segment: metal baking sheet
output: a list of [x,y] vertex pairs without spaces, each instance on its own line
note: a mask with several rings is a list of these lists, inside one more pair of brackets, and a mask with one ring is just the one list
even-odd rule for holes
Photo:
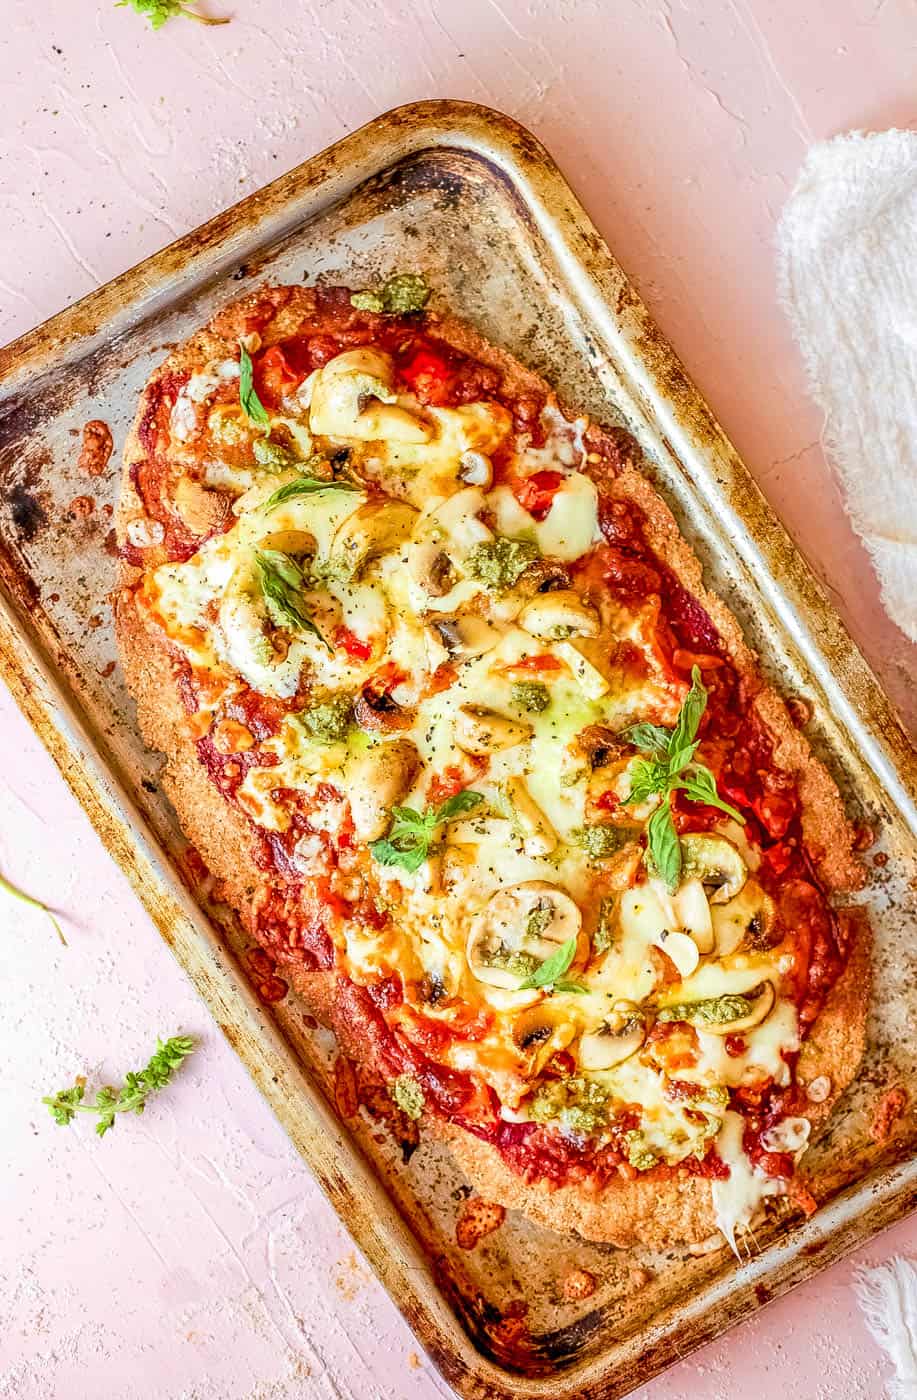
[[[0,670],[170,945],[430,1355],[461,1394],[471,1397],[618,1397],[917,1205],[917,1130],[906,1116],[891,1142],[875,1143],[868,1126],[882,1092],[913,1077],[917,987],[913,978],[916,758],[876,680],[552,161],[530,133],[501,115],[468,104],[429,101],[387,114],[0,351]],[[443,302],[547,376],[572,403],[629,428],[642,447],[647,468],[778,686],[812,705],[811,740],[838,778],[852,809],[877,835],[864,894],[876,936],[876,984],[864,1068],[813,1151],[834,1185],[830,1201],[804,1225],[786,1209],[767,1223],[741,1265],[727,1252],[621,1250],[554,1235],[514,1216],[470,1253],[456,1247],[455,1224],[468,1190],[445,1149],[426,1140],[406,1164],[371,1120],[338,1118],[330,1073],[335,1047],[289,999],[272,1009],[259,1004],[244,974],[245,942],[225,910],[207,908],[189,873],[185,844],[157,784],[158,760],[142,748],[116,659],[108,595],[115,582],[111,514],[118,487],[118,452],[103,477],[88,482],[76,469],[80,430],[92,417],[108,421],[119,449],[147,374],[170,348],[231,299],[267,279],[366,283],[405,266],[424,268]],[[586,1301],[565,1301],[561,1280],[575,1266],[595,1275],[597,1289]]]

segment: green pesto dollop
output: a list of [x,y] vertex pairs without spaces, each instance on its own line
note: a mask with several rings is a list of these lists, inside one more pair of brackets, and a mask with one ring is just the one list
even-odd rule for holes
[[498,592],[511,588],[533,561],[539,557],[539,550],[533,542],[505,537],[497,537],[493,540],[481,542],[471,550],[464,563],[465,571],[488,588]]
[[631,1166],[640,1171],[648,1170],[657,1164],[660,1159],[658,1154],[647,1146],[643,1133],[633,1128],[624,1134],[628,1161]]
[[631,828],[600,824],[576,828],[572,834],[577,845],[584,849],[591,860],[599,860],[607,858],[618,852],[625,844],[634,839],[635,832]]
[[[490,949],[481,959],[486,966],[507,971],[521,978],[529,978],[537,971],[541,964],[535,956],[521,950],[511,949],[501,943],[497,948]],[[536,911],[534,909],[529,916],[530,921]]]
[[599,1084],[582,1076],[571,1076],[565,1079],[545,1081],[536,1091],[529,1104],[529,1111],[536,1122],[558,1121],[563,1128],[584,1136],[593,1136],[608,1122],[608,1095]]
[[267,438],[257,438],[253,445],[253,451],[256,462],[261,466],[272,471],[278,471],[288,469],[297,465],[297,460],[289,449]]
[[331,696],[321,703],[299,713],[297,719],[309,737],[320,744],[330,744],[343,741],[346,737],[352,721],[352,701],[348,695]]
[[514,683],[511,688],[511,703],[531,713],[542,713],[550,706],[551,698],[547,686],[537,681],[523,681]]
[[394,1102],[409,1118],[416,1120],[420,1118],[423,1112],[425,1104],[425,1098],[422,1086],[411,1074],[402,1074],[389,1084],[389,1092]]
[[681,1021],[699,1027],[714,1024],[723,1024],[742,1019],[751,1012],[753,1003],[747,997],[736,994],[726,994],[719,997],[709,998],[687,1003],[675,1004],[658,1011],[657,1020],[661,1022],[670,1022]]
[[377,289],[362,290],[351,294],[351,305],[356,309],[380,314],[399,315],[421,311],[430,297],[430,290],[423,276],[416,273],[399,273],[389,278]]

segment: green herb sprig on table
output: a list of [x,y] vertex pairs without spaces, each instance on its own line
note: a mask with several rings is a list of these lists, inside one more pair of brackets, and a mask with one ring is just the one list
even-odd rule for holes
[[27,906],[43,912],[50,921],[63,945],[67,947],[67,942],[60,925],[54,913],[42,902],[17,888],[0,874],[0,890]]
[[149,20],[152,30],[158,30],[172,17],[184,17],[205,25],[214,26],[230,23],[229,17],[214,17],[201,14],[187,7],[182,0],[116,0],[115,7],[128,7]]
[[165,1087],[195,1047],[195,1041],[189,1036],[177,1036],[164,1041],[158,1040],[156,1050],[145,1068],[138,1072],[129,1072],[120,1090],[108,1085],[99,1089],[93,1102],[85,1101],[85,1082],[79,1077],[72,1086],[42,1100],[48,1107],[57,1124],[63,1126],[69,1125],[77,1113],[91,1113],[97,1116],[95,1131],[101,1137],[114,1126],[117,1114],[129,1112],[142,1113],[150,1096]]
[[697,731],[707,703],[707,692],[702,683],[699,668],[692,667],[692,686],[683,702],[674,730],[648,723],[638,723],[624,731],[624,737],[648,757],[636,760],[631,769],[631,788],[623,803],[631,806],[658,794],[662,799],[647,822],[647,846],[650,866],[672,892],[677,888],[682,872],[682,853],[671,810],[671,793],[680,789],[691,800],[718,808],[741,824],[746,820],[736,809],[719,797],[713,772],[693,759],[698,746]]
[[448,798],[438,806],[421,813],[412,808],[397,806],[392,807],[392,826],[387,836],[371,843],[369,849],[376,862],[384,866],[399,867],[410,873],[416,872],[426,859],[439,827],[478,806],[483,800],[482,794],[466,789]]

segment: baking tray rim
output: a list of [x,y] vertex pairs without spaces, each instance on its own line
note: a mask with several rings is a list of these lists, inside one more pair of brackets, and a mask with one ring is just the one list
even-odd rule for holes
[[[768,1275],[768,1302],[905,1214],[917,1204],[917,1159],[878,1168],[836,1197],[814,1217],[746,1266],[739,1282],[731,1275],[687,1303],[672,1303],[644,1335],[640,1352],[631,1337],[619,1346],[632,1356],[606,1352],[545,1378],[530,1378],[501,1367],[476,1348],[449,1307],[423,1253],[395,1210],[381,1183],[308,1081],[211,926],[181,884],[142,815],[80,717],[62,669],[0,580],[0,674],[214,1016],[426,1350],[460,1394],[480,1397],[618,1395],[655,1374],[762,1305],[760,1276]],[[637,396],[659,388],[665,375],[678,382],[683,421],[664,424],[674,435],[701,432],[706,453],[720,454],[757,490],[679,362],[661,337],[550,156],[531,134],[509,117],[476,104],[442,100],[407,104],[382,115],[0,349],[0,387],[15,393],[29,378],[89,353],[156,311],[158,300],[174,300],[180,275],[182,296],[235,264],[242,236],[251,236],[250,215],[257,214],[261,243],[272,244],[311,207],[321,209],[365,179],[426,150],[452,148],[486,159],[523,199],[567,272],[576,274],[583,305],[611,315],[594,270],[599,265],[620,287],[617,315],[626,312],[637,329],[630,340],[651,337],[653,353],[646,386],[630,386]],[[868,756],[874,774],[912,830],[917,831],[913,798],[914,753],[887,699],[793,546],[789,546],[802,596],[814,598],[815,614],[847,642],[869,720],[857,715],[857,700],[828,672],[858,731],[865,721],[875,744]],[[366,1209],[325,1152],[327,1142],[348,1153],[367,1202],[381,1196],[381,1210]],[[864,1199],[864,1232],[846,1217],[848,1205]],[[296,1114],[314,1118],[311,1140],[305,1141]],[[821,648],[806,626],[807,649],[823,659]],[[718,1318],[707,1326],[700,1311],[713,1306]],[[716,1307],[715,1293],[726,1287],[729,1305]],[[226,1019],[230,1010],[241,1015],[241,1028]]]

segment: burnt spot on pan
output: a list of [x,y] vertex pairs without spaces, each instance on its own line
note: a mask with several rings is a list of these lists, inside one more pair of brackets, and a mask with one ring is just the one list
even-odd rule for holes
[[17,483],[5,493],[6,499],[9,504],[11,520],[20,538],[25,541],[31,541],[36,535],[41,527],[47,523],[47,514],[37,497],[25,483]]

